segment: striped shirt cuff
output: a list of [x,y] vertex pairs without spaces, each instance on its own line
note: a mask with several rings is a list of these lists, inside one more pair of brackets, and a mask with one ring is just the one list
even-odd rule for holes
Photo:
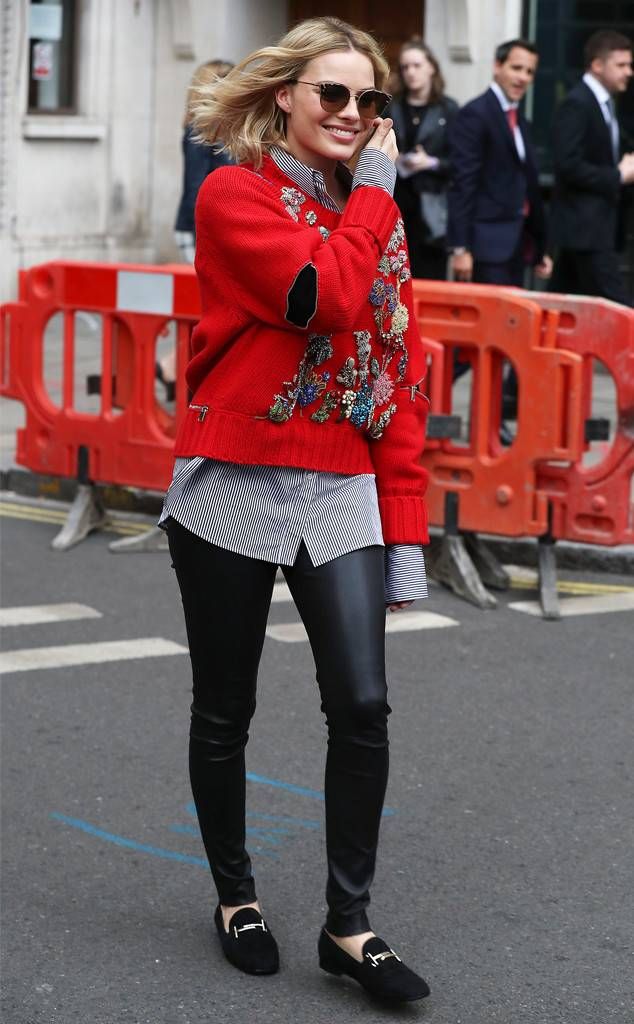
[[388,545],[385,550],[385,603],[389,604],[426,598],[428,594],[424,555],[421,545]]
[[395,165],[387,155],[378,149],[365,147],[361,153],[354,174],[352,185],[353,192],[357,187],[368,185],[382,188],[393,196],[397,173]]

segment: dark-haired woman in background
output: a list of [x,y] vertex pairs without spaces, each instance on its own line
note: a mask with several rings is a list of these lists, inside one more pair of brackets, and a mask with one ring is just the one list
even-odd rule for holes
[[390,105],[386,115],[392,118],[400,155],[396,163],[398,175],[394,196],[403,216],[414,278],[445,279],[447,263],[445,245],[447,210],[446,193],[449,179],[448,130],[451,121],[458,109],[456,102],[444,94],[444,81],[438,62],[430,49],[417,37],[402,45],[399,55],[398,74],[402,89],[401,93]]

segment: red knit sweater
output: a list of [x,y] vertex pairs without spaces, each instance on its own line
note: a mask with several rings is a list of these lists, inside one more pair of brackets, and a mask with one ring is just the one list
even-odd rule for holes
[[[193,398],[176,440],[176,456],[202,456],[239,463],[291,466],[346,474],[375,473],[385,544],[425,543],[428,539],[424,493],[428,476],[421,464],[428,404],[420,388],[425,371],[424,354],[412,308],[412,288],[402,222],[396,204],[382,188],[362,185],[353,191],[343,213],[329,211],[303,192],[267,157],[260,172],[246,166],[220,168],[207,178],[200,191],[196,209],[197,263],[203,315],[192,336],[192,358],[185,373]],[[305,330],[289,322],[289,298],[302,271],[317,280],[316,302]]]

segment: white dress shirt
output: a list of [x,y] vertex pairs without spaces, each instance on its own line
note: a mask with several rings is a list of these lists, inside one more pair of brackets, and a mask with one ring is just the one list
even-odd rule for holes
[[[497,82],[493,81],[490,86],[500,104],[505,115],[508,110],[513,109],[518,110],[518,103],[510,101]],[[526,150],[524,140],[518,125],[514,127],[514,138],[516,147],[519,157],[523,163],[526,159]]]
[[618,122],[616,117],[616,113],[612,96],[599,80],[589,72],[586,72],[583,77],[583,81],[593,93],[598,102],[607,125],[610,132],[614,160],[617,165],[620,146],[620,135]]

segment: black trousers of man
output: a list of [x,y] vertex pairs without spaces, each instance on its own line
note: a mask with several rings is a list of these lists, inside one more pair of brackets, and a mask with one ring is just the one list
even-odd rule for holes
[[557,255],[549,290],[554,292],[601,297],[632,307],[632,296],[627,293],[620,270],[618,252],[607,250],[591,250],[585,251],[569,249],[561,249]]

